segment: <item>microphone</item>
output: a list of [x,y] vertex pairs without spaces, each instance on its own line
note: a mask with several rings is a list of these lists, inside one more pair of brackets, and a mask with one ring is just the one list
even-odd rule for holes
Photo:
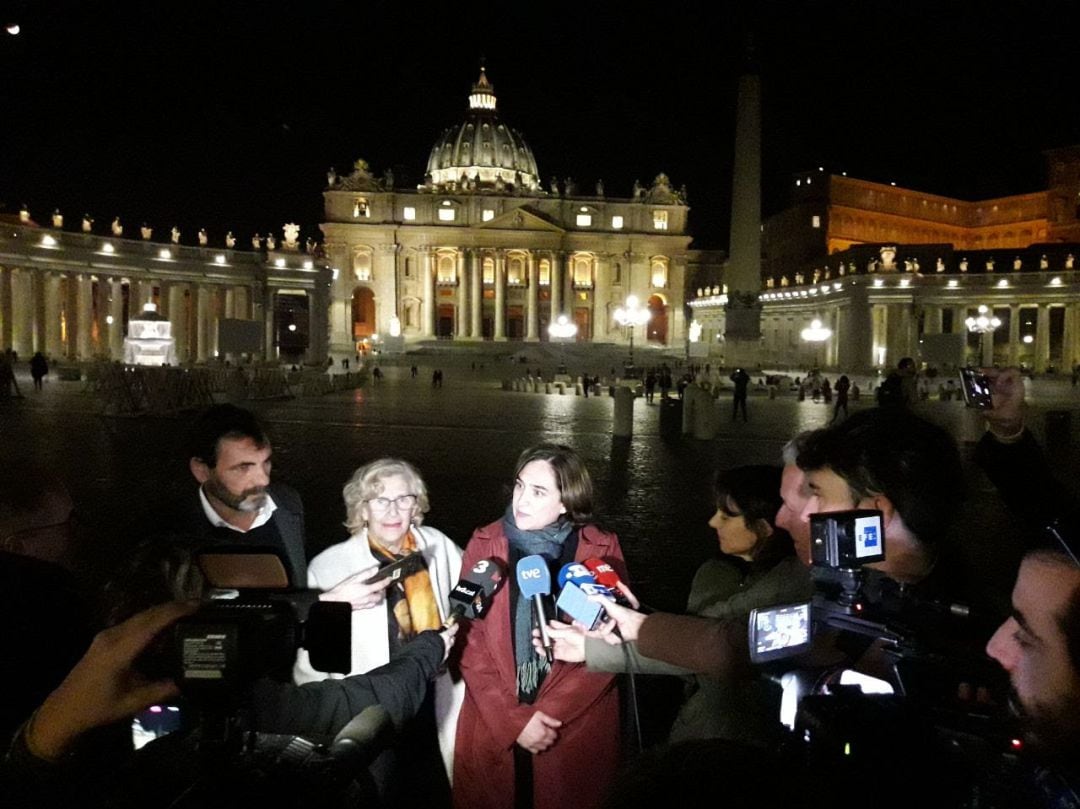
[[589,558],[582,563],[593,575],[597,583],[606,587],[612,592],[615,601],[622,606],[633,607],[623,592],[623,584],[617,573],[610,564],[598,558]]
[[535,613],[547,659],[549,664],[554,663],[553,644],[548,631],[546,609],[542,598],[551,594],[551,576],[545,560],[540,555],[530,555],[518,561],[516,570],[518,586],[522,596],[533,599]]
[[330,746],[329,752],[334,759],[348,764],[352,772],[368,766],[389,744],[393,740],[395,731],[391,718],[386,708],[381,705],[370,705],[346,724],[336,736]]
[[607,586],[599,582],[592,572],[582,563],[575,562],[564,565],[560,571],[557,578],[560,587],[566,587],[568,583],[578,586],[586,595],[598,595],[613,601],[616,600],[614,592]]
[[486,612],[495,593],[505,581],[505,566],[501,560],[494,558],[487,558],[478,561],[468,572],[464,574],[449,594],[448,598],[451,604],[451,609],[447,621],[448,626],[463,618],[472,620],[482,618]]

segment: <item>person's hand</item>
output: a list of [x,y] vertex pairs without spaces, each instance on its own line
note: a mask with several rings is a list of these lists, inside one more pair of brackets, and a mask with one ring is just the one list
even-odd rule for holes
[[373,583],[366,583],[378,570],[378,566],[372,566],[356,573],[343,580],[329,590],[320,594],[319,599],[323,601],[349,602],[353,610],[369,609],[383,602],[385,596],[384,592],[392,583],[392,579],[388,577]]
[[439,631],[444,643],[444,652],[442,662],[445,663],[454,645],[456,637],[460,628],[460,624],[456,621],[445,624]]
[[[647,616],[643,614],[603,599],[603,604],[608,614],[618,627],[621,637],[621,641],[629,642],[637,640],[639,631]],[[612,634],[604,638],[610,643],[615,644],[621,642]]]
[[516,743],[534,755],[546,751],[554,745],[558,738],[557,730],[562,726],[563,722],[540,711],[536,711],[516,739]]
[[153,607],[136,615],[124,622],[99,633],[85,654],[36,712],[25,731],[25,741],[31,753],[44,760],[55,760],[64,754],[82,733],[130,717],[149,706],[178,695],[178,688],[172,680],[150,681],[133,668],[133,663],[161,631],[180,618],[196,611],[198,602],[171,602]]
[[998,369],[987,368],[981,370],[990,381],[993,407],[982,412],[992,433],[1000,437],[1009,437],[1018,435],[1023,429],[1024,382],[1020,372],[1015,368]]
[[621,594],[628,600],[634,610],[639,610],[641,605],[639,600],[625,583],[620,582],[618,589]]
[[[579,624],[570,625],[557,620],[550,620],[548,624],[548,634],[553,644],[553,654],[555,659],[563,662],[574,663],[580,663],[585,661],[585,634]],[[539,629],[534,629],[532,633],[532,642],[537,654],[543,656],[545,653]]]

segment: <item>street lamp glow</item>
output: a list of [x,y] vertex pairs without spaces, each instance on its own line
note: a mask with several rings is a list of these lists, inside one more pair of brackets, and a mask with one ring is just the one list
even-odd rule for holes
[[823,326],[821,320],[817,319],[813,319],[809,327],[802,329],[800,333],[802,340],[809,342],[822,342],[828,339],[832,334],[832,330]]
[[550,336],[559,339],[569,339],[575,336],[578,331],[577,325],[569,321],[568,317],[564,314],[558,316],[556,322],[549,325],[548,330]]
[[629,341],[630,365],[634,364],[633,356],[634,330],[636,326],[646,324],[651,317],[651,312],[646,308],[641,308],[637,296],[631,295],[626,298],[624,307],[617,308],[614,313],[614,319],[621,325],[629,330]]

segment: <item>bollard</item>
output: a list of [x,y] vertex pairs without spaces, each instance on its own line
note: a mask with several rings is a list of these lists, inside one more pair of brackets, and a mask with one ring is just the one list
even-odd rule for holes
[[549,382],[545,382],[544,385],[545,391],[544,389],[545,394],[551,394],[552,390],[552,384]]
[[621,386],[614,389],[613,436],[627,438],[632,437],[634,396],[633,391],[627,387]]
[[581,383],[575,383],[574,387],[575,389],[575,396],[581,396],[583,392]]

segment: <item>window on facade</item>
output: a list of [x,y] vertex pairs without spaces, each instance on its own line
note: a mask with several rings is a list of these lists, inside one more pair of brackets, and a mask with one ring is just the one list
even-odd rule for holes
[[416,217],[416,208],[411,206],[406,206],[403,210],[403,219],[406,221],[415,221]]
[[482,221],[486,222],[492,220],[495,215],[495,211],[492,209],[484,209],[482,212]]
[[813,228],[818,229],[821,227],[821,217],[818,215],[813,215],[811,223]]
[[624,218],[621,216],[612,216],[611,221],[611,225],[612,229],[617,230],[624,228]]
[[411,277],[412,273],[412,258],[406,256],[404,263],[404,273],[405,277]]
[[617,262],[614,264],[612,282],[614,284],[621,284],[621,263]]
[[353,265],[354,275],[357,281],[367,282],[371,280],[372,274],[372,254],[369,248],[362,248],[355,251],[353,257]]
[[576,216],[576,225],[579,227],[590,227],[592,223],[592,216],[588,213],[578,213]]
[[666,288],[668,279],[668,263],[666,258],[654,258],[651,263],[651,285],[655,288]]
[[455,221],[456,217],[456,212],[453,208],[445,207],[440,207],[438,210],[438,218],[440,221],[449,222]]
[[482,275],[483,283],[493,285],[495,282],[495,267],[493,258],[488,257],[483,259],[482,266]]
[[573,259],[572,265],[573,271],[573,283],[575,287],[591,287],[593,283],[592,258],[587,256],[578,256]]
[[507,267],[508,283],[512,285],[524,285],[525,281],[525,260],[520,256],[513,256],[509,259]]
[[437,283],[442,284],[455,284],[457,280],[456,277],[456,261],[454,256],[445,254],[439,256],[437,262]]
[[539,263],[538,272],[539,286],[550,286],[551,280],[551,266],[549,260],[543,258]]
[[353,214],[353,218],[365,218],[370,217],[370,209],[369,204],[366,198],[358,197],[354,199]]
[[654,229],[659,230],[668,230],[668,211],[657,210],[653,212],[653,217]]

